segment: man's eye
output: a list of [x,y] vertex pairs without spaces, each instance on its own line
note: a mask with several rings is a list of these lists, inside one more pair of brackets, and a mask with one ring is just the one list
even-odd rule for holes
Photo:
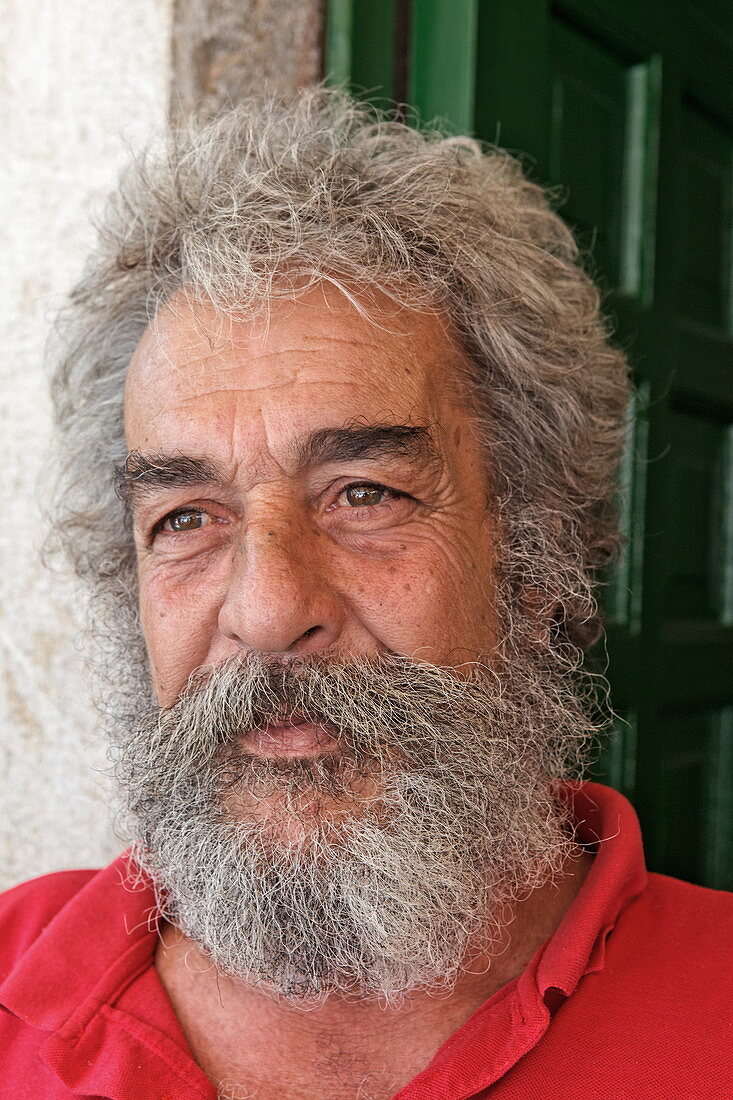
[[383,503],[388,499],[394,497],[394,493],[382,486],[370,483],[354,483],[343,490],[342,496],[350,507],[358,507],[373,506]]
[[172,533],[184,533],[199,529],[205,525],[209,517],[202,510],[190,509],[173,513],[165,518],[157,527],[155,531],[166,531]]

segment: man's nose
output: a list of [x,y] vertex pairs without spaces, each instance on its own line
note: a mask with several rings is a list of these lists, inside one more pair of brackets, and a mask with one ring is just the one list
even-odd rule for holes
[[343,608],[321,555],[320,544],[327,537],[281,521],[276,524],[251,522],[234,551],[226,594],[219,611],[219,629],[224,636],[248,649],[266,653],[301,655],[323,651],[336,643],[343,627]]

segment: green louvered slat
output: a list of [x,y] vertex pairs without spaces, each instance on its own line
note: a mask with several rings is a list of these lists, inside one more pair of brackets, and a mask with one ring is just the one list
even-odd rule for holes
[[473,131],[474,117],[478,0],[422,0],[412,5],[412,14],[408,87],[408,99],[418,110],[421,117],[427,120],[440,117],[446,120],[452,129],[462,133]]

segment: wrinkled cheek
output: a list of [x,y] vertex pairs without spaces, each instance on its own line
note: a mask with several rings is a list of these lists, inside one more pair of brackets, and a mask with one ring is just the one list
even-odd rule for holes
[[377,599],[372,601],[370,612],[379,628],[372,628],[385,649],[429,663],[452,666],[490,654],[496,643],[496,624],[493,599],[493,587],[490,581],[479,582],[477,569],[468,573],[440,561],[428,568],[413,571],[401,569],[392,576],[387,575]]
[[437,652],[433,663],[449,666],[453,666],[490,655],[496,643],[493,604],[490,593],[464,586],[460,588],[436,586],[436,590],[426,594],[426,602],[438,611],[441,627],[436,645]]
[[140,606],[141,620],[155,692],[160,705],[167,706],[174,701],[193,671],[205,663],[212,633],[216,629],[217,615],[216,608],[199,593],[192,591],[179,591],[177,587],[155,577],[141,577],[140,590]]

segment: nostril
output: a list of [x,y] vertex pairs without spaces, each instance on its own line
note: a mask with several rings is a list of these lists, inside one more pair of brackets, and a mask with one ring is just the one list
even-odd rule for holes
[[292,652],[297,652],[303,649],[308,640],[315,636],[319,635],[322,629],[318,624],[301,633],[288,649]]

